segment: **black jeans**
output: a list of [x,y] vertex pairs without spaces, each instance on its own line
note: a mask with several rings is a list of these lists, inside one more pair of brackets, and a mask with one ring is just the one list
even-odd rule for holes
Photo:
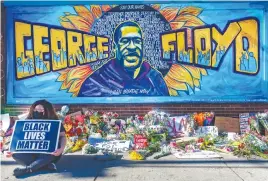
[[51,163],[55,163],[59,160],[61,156],[56,156],[49,154],[45,154],[27,153],[14,153],[12,156],[15,161],[16,159],[16,162],[24,166],[26,166],[33,171],[37,171],[37,170],[42,168],[46,166]]

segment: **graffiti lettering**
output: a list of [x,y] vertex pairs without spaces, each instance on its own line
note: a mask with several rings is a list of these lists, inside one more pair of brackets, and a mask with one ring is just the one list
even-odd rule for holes
[[56,27],[50,27],[46,25],[35,24],[17,21],[15,23],[15,31],[16,65],[17,79],[20,79],[46,73],[52,71],[56,71],[75,66],[78,64],[82,65],[88,63],[109,58],[109,38],[102,36],[96,36],[74,30],[69,30]]
[[192,31],[193,43],[192,47],[187,46],[187,31],[184,29],[161,34],[162,58],[166,61],[176,61],[180,63],[193,64],[202,67],[215,69],[219,68],[224,57],[231,45],[234,44],[234,62],[235,72],[249,74],[257,74],[259,69],[259,29],[258,20],[254,18],[246,18],[242,20],[236,20],[229,22],[224,31],[220,31],[217,25],[210,25],[203,27],[194,28]]

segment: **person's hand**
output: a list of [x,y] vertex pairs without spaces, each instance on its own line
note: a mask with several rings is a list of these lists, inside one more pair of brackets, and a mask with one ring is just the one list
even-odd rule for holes
[[55,150],[52,154],[52,155],[57,156],[61,155],[62,154],[64,150],[62,149],[59,149]]
[[9,151],[5,151],[5,155],[7,158],[11,158],[13,154],[13,153]]

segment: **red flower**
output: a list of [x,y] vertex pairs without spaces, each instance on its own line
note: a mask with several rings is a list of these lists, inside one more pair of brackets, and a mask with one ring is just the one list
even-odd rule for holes
[[243,149],[245,146],[244,142],[243,144],[242,142],[238,147],[239,149]]
[[116,118],[120,117],[118,116],[120,115],[116,113],[115,112],[113,116]]
[[204,138],[199,138],[197,142],[199,143],[203,143],[204,142]]
[[83,133],[87,133],[87,132],[86,128],[83,128]]
[[78,136],[82,134],[82,132],[81,128],[78,128],[77,127],[76,132]]
[[67,116],[66,116],[64,120],[64,124],[71,124],[72,122],[70,115],[69,115]]

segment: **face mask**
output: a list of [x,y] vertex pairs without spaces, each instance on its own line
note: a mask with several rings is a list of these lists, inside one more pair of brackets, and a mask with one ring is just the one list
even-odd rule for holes
[[34,111],[33,114],[33,119],[43,119],[44,117],[44,113],[42,112]]

